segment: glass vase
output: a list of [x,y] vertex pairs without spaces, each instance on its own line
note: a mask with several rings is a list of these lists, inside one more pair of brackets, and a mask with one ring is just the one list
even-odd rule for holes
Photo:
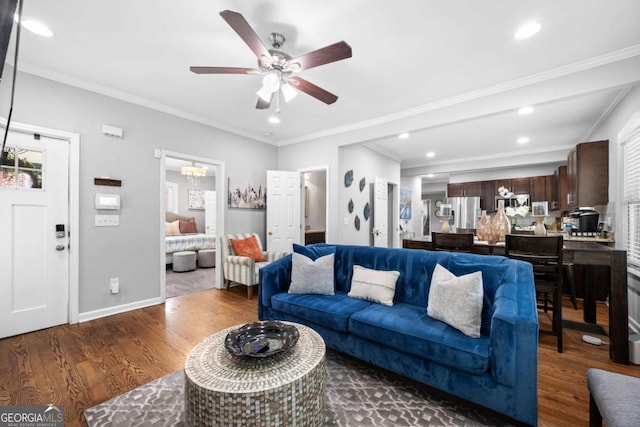
[[511,229],[511,225],[508,217],[505,212],[504,205],[504,200],[498,200],[498,209],[496,214],[492,222],[492,227],[496,242],[505,242],[505,236],[510,233]]
[[491,222],[490,218],[487,214],[486,210],[482,210],[482,214],[477,224],[476,229],[476,235],[478,240],[485,241],[494,241],[495,239],[493,235],[493,231]]

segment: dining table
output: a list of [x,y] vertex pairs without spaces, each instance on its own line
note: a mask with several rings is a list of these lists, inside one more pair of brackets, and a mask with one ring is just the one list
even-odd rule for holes
[[[625,250],[621,250],[609,245],[612,242],[600,241],[593,239],[575,239],[565,238],[563,242],[563,262],[582,266],[586,269],[585,280],[584,310],[583,319],[586,324],[596,324],[596,288],[594,268],[600,266],[608,267],[609,275],[608,293],[609,297],[608,305],[609,325],[608,331],[610,359],[616,363],[629,364],[628,296],[627,292],[627,256]],[[473,252],[478,254],[492,256],[505,256],[505,242],[494,242],[482,241],[474,239]],[[431,236],[403,239],[403,248],[431,250]]]

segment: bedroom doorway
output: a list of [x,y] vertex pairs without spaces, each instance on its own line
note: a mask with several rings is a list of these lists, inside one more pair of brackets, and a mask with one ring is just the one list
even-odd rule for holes
[[161,191],[161,255],[162,259],[161,284],[161,297],[165,299],[213,288],[223,288],[219,260],[220,255],[216,248],[217,236],[224,232],[224,202],[225,198],[224,179],[224,162],[185,154],[160,150],[162,168]]

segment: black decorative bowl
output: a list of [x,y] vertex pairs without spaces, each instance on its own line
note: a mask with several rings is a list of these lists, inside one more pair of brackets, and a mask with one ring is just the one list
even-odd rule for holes
[[225,340],[225,346],[231,355],[236,356],[246,356],[264,358],[293,348],[299,337],[299,332],[293,325],[289,325],[278,321],[262,321],[260,322],[250,323],[228,333]]

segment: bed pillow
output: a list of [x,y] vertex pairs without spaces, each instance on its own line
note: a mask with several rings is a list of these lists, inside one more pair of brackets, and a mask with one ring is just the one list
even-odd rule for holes
[[327,255],[336,253],[336,245],[317,244],[317,245],[304,246],[294,243],[293,246],[293,252],[304,255],[312,260],[316,260],[318,258]]
[[197,229],[196,225],[195,218],[190,218],[186,220],[179,220],[179,225],[180,233],[185,234],[197,233]]
[[253,259],[257,262],[262,262],[266,261],[265,257],[261,250],[257,240],[255,236],[251,236],[244,239],[229,239],[233,249],[234,255],[238,256],[242,256],[249,257]]
[[170,222],[166,222],[165,225],[165,234],[168,235],[180,235],[179,220],[175,220],[177,221]]
[[354,298],[367,300],[385,305],[392,306],[395,290],[397,280],[400,275],[399,271],[394,271],[372,270],[358,265],[354,265],[350,291],[347,295]]
[[436,264],[431,281],[428,299],[427,314],[433,318],[440,320],[457,329],[466,335],[475,338],[479,338],[481,325],[483,301],[483,290],[482,273],[478,271],[458,277],[439,264]]
[[304,255],[294,252],[292,255],[292,261],[291,282],[288,293],[293,294],[307,294],[334,295],[334,254],[325,255],[314,260]]

